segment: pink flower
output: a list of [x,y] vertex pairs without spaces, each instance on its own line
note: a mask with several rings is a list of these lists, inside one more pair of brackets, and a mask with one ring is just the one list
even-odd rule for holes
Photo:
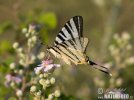
[[53,64],[53,60],[49,59],[45,60],[44,59],[40,65],[37,66],[39,67],[34,68],[36,74],[37,73],[38,73],[42,71],[43,72],[48,72],[50,70],[60,67],[60,65],[58,64]]
[[20,76],[16,76],[11,74],[7,74],[5,78],[6,78],[5,85],[8,86],[9,86],[11,82],[16,82],[14,83],[18,84],[22,82],[22,78]]
[[40,25],[36,25],[35,23],[31,23],[29,26],[29,31],[27,32],[30,32],[39,31],[41,27]]

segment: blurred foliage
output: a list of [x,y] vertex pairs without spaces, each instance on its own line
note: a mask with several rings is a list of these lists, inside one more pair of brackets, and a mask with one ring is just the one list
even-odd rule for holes
[[4,33],[6,31],[10,29],[12,25],[11,24],[10,22],[3,22],[5,23],[1,23],[0,26],[0,35]]
[[1,43],[0,48],[0,54],[1,54],[8,51],[9,53],[11,50],[11,45],[8,41],[4,40],[2,41],[0,41],[1,42],[0,45]]
[[[129,53],[129,55],[134,56],[133,52],[134,48],[133,49],[134,39],[134,13],[132,13],[134,8],[134,0],[110,0],[112,1],[104,0],[90,0],[84,1],[72,0],[66,1],[60,0],[56,1],[46,0],[33,0],[35,1],[29,0],[30,1],[24,0],[1,0],[0,3],[0,62],[0,96],[2,100],[9,96],[5,95],[13,92],[4,87],[3,83],[5,79],[5,74],[10,71],[9,65],[12,61],[16,61],[15,52],[12,48],[12,43],[19,40],[20,45],[23,46],[25,41],[21,33],[21,29],[25,27],[30,23],[35,23],[40,24],[41,30],[38,36],[42,42],[48,45],[53,43],[55,37],[66,21],[68,21],[72,16],[79,15],[83,16],[84,22],[84,26],[83,30],[84,36],[88,37],[90,41],[89,46],[87,52],[90,56],[90,58],[97,62],[103,62],[107,64],[107,62],[114,62],[114,65],[118,68],[115,62],[114,58],[112,58],[108,49],[110,44],[116,44],[112,38],[116,32],[120,37],[124,31],[127,31],[131,38],[130,43],[132,46],[132,51],[125,51]],[[59,83],[64,95],[63,94],[64,99],[71,100],[78,100],[78,98],[83,99],[81,100],[97,99],[97,91],[98,87],[95,83],[95,79],[99,80],[101,84],[105,83],[107,85],[104,85],[105,88],[110,86],[108,83],[111,79],[97,71],[87,67],[88,66],[81,65],[76,68],[73,66],[69,67],[58,60],[64,67],[55,71],[54,74],[57,78],[60,83]],[[134,94],[133,87],[134,82],[133,73],[134,69],[134,65],[126,65],[126,68],[120,72],[119,76],[124,80],[122,85],[118,87],[125,87],[128,93],[132,95]],[[127,54],[123,54],[123,59],[129,59]],[[46,45],[42,49],[42,51],[45,51]],[[72,94],[74,96],[68,96]]]

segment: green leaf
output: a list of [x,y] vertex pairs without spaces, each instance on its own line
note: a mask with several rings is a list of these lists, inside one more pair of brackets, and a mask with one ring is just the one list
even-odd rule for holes
[[47,12],[49,13],[45,13],[40,15],[38,20],[40,21],[38,22],[45,24],[48,28],[52,29],[56,28],[57,24],[57,19],[55,14],[51,12]]

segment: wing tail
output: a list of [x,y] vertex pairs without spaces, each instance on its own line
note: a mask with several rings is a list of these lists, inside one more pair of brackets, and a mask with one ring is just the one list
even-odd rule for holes
[[88,63],[89,64],[92,66],[93,66],[93,68],[100,70],[100,71],[105,73],[111,76],[112,76],[112,75],[109,70],[109,69],[103,66],[97,64],[92,61],[89,60]]

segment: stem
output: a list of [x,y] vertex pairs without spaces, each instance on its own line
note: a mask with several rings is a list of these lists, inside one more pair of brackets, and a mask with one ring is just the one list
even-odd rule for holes
[[[107,48],[108,45],[112,35],[114,27],[115,27],[115,24],[117,20],[119,13],[120,7],[120,3],[115,3],[114,1],[113,7],[112,7],[108,18],[106,22],[106,24],[104,30],[104,36],[102,40],[101,46],[102,50],[101,48],[101,54],[104,55],[106,54]],[[104,57],[106,58],[106,56],[101,56]]]

